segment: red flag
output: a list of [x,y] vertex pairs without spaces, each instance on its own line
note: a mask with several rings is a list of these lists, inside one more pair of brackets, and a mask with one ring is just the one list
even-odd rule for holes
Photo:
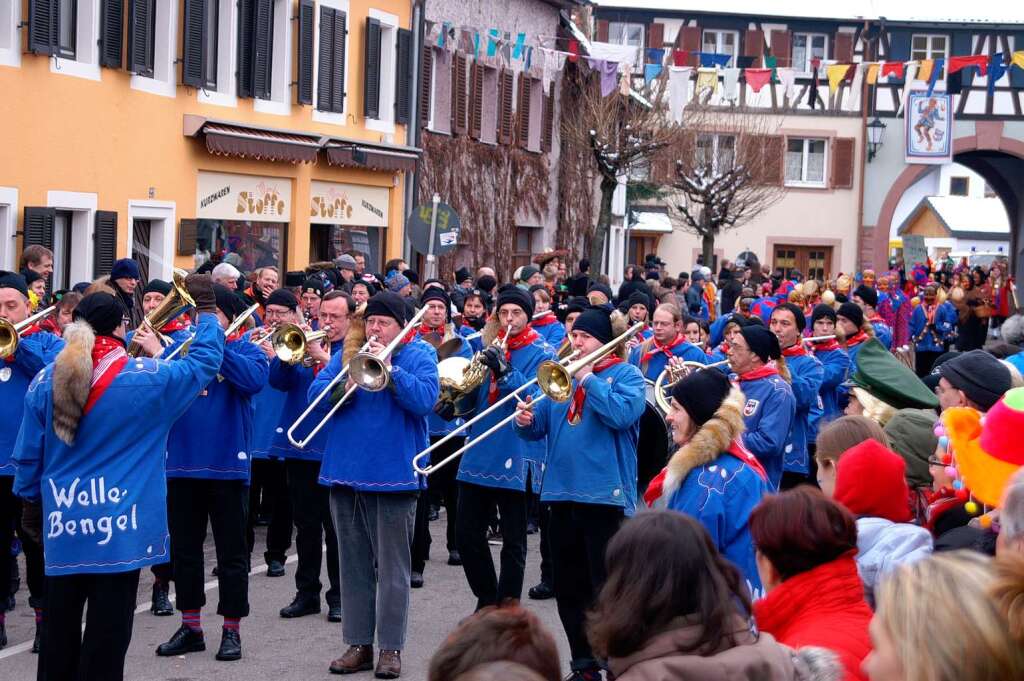
[[679,67],[686,66],[689,59],[689,51],[685,50],[673,50],[673,60],[674,66]]
[[981,76],[986,75],[988,67],[989,57],[985,55],[974,55],[972,56],[954,56],[949,58],[948,63],[949,73],[954,73],[968,66],[976,66]]
[[903,78],[904,74],[904,62],[884,62],[881,67],[880,76],[883,77],[890,75],[894,75],[898,78]]

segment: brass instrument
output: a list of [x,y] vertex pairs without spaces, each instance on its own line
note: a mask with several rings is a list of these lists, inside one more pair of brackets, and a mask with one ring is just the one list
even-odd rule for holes
[[0,360],[14,355],[20,342],[20,333],[25,329],[37,321],[46,317],[51,314],[58,308],[55,304],[30,316],[18,323],[13,323],[0,317]]
[[[196,305],[185,285],[185,279],[188,273],[180,269],[173,269],[171,281],[172,289],[159,305],[147,314],[140,326],[146,325],[158,334],[163,327],[172,320]],[[133,338],[127,348],[127,354],[132,357],[139,357],[143,351],[142,346]]]
[[[259,303],[252,305],[236,317],[234,321],[223,332],[227,338],[233,334],[246,323],[249,319],[259,308]],[[195,337],[195,332],[191,337],[186,340],[171,353],[167,357],[161,358],[168,361],[174,358],[179,354],[186,355],[191,344]]]
[[516,415],[515,411],[438,463],[422,467],[419,462],[445,441],[456,433],[467,428],[478,420],[527,388],[536,383],[543,394],[531,403],[536,404],[547,397],[559,403],[569,399],[572,393],[572,379],[582,368],[602,359],[613,352],[617,347],[640,331],[644,326],[643,321],[633,325],[621,335],[582,358],[576,359],[576,352],[563,361],[549,360],[541,363],[534,378],[441,440],[416,455],[413,460],[413,467],[416,472],[426,476],[432,474],[513,421]]
[[286,323],[279,326],[270,336],[270,342],[278,359],[285,364],[294,365],[304,361],[309,345],[315,342],[322,342],[327,335],[327,330],[311,331],[307,332],[297,325],[290,323]]
[[[475,408],[475,393],[488,377],[489,368],[482,361],[483,350],[476,353],[469,359],[457,356],[446,357],[437,363],[440,385],[438,404],[449,403],[454,405],[456,418],[466,416]],[[511,324],[506,329],[505,336],[494,340],[492,346],[498,348],[502,353],[506,350],[511,329]]]
[[664,370],[657,376],[654,382],[654,398],[660,410],[666,415],[670,412],[671,408],[668,394],[676,383],[685,378],[695,371],[719,367],[728,364],[728,359],[710,364],[705,364],[694,361],[684,361],[680,364],[668,364]]
[[827,335],[801,338],[801,343],[811,344],[837,339],[837,334],[830,334],[832,335]]
[[[287,431],[287,437],[293,446],[303,449],[329,421],[354,392],[360,388],[372,392],[376,392],[385,389],[390,382],[390,370],[384,362],[395,350],[405,337],[420,321],[428,309],[424,306],[379,354],[373,354],[368,351],[371,342],[376,342],[376,337],[371,337],[357,353],[313,400]],[[350,376],[354,382],[353,387],[347,390],[303,440],[296,440],[294,436],[295,430],[315,409],[324,398],[332,393],[337,385]]]

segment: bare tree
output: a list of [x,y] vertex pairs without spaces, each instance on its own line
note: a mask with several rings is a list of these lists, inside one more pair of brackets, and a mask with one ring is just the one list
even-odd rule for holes
[[683,132],[672,146],[664,149],[655,160],[656,167],[661,167],[669,195],[670,216],[680,228],[701,237],[703,261],[709,267],[713,261],[715,239],[721,232],[742,226],[782,198],[785,191],[783,179],[784,141],[777,133],[781,120],[757,110],[725,109],[695,104],[688,109]]

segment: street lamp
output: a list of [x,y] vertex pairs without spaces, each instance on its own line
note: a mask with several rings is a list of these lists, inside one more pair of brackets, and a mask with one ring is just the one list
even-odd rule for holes
[[871,122],[866,124],[868,139],[868,163],[877,155],[878,149],[882,146],[886,125],[876,116]]

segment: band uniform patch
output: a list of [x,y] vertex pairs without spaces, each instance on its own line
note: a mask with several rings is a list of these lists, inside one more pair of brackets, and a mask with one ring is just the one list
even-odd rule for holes
[[744,407],[743,414],[746,417],[752,416],[757,410],[760,403],[759,400],[752,399],[748,399]]

